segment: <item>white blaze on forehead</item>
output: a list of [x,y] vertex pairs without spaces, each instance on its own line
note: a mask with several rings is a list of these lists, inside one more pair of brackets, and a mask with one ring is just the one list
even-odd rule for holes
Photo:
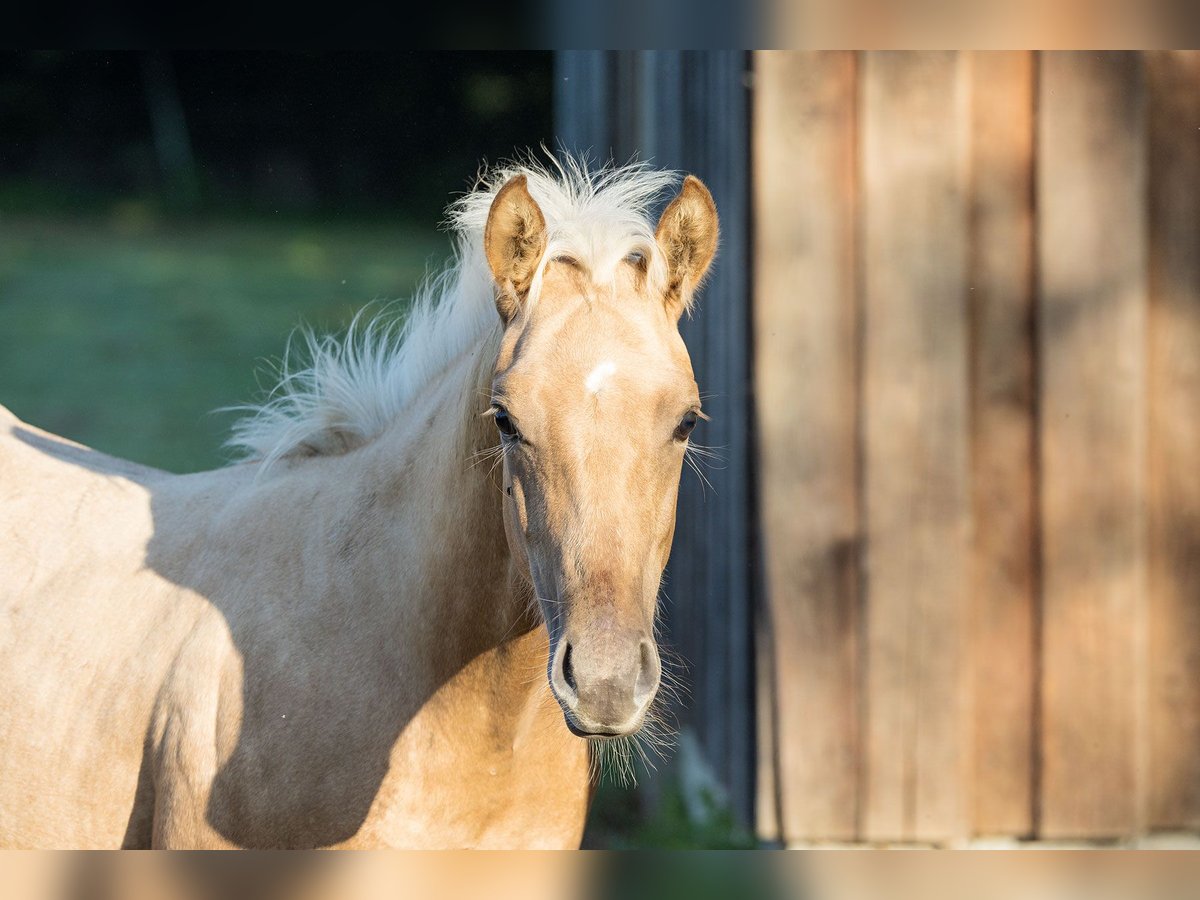
[[590,372],[585,381],[586,388],[589,393],[594,394],[598,392],[603,387],[605,383],[616,371],[616,365],[611,361],[604,361],[599,364]]

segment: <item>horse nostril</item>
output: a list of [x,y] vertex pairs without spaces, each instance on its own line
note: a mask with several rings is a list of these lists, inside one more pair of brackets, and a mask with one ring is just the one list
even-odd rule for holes
[[640,647],[640,667],[635,686],[634,695],[635,699],[639,704],[644,702],[655,693],[658,687],[661,675],[661,664],[654,644],[648,640],[642,640]]
[[564,651],[562,662],[563,677],[569,687],[573,692],[578,693],[578,690],[575,678],[572,663],[572,648],[568,642]]

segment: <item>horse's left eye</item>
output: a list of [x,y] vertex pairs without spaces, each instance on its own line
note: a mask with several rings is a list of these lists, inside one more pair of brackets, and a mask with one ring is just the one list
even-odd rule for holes
[[696,426],[698,421],[698,414],[694,411],[689,411],[680,422],[674,432],[674,439],[677,441],[683,441],[688,438]]
[[504,408],[497,406],[495,409],[494,417],[496,425],[502,436],[509,438],[513,438],[517,436],[517,430],[515,425]]

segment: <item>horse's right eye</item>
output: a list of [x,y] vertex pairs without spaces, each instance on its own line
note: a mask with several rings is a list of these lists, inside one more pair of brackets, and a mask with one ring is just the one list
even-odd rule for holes
[[497,427],[503,437],[509,438],[513,438],[517,437],[517,430],[506,410],[502,407],[497,406],[495,410],[494,416]]
[[692,410],[685,414],[675,430],[674,435],[674,439],[681,442],[687,440],[696,426],[700,415],[696,411]]

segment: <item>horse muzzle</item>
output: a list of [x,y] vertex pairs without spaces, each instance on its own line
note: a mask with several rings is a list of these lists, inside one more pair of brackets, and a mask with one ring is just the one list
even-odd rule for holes
[[551,688],[564,713],[567,726],[577,736],[588,738],[615,738],[633,734],[641,727],[661,682],[661,664],[656,645],[649,635],[637,632],[619,633],[608,632],[596,637],[578,636],[574,641],[566,634],[556,643],[550,667]]

